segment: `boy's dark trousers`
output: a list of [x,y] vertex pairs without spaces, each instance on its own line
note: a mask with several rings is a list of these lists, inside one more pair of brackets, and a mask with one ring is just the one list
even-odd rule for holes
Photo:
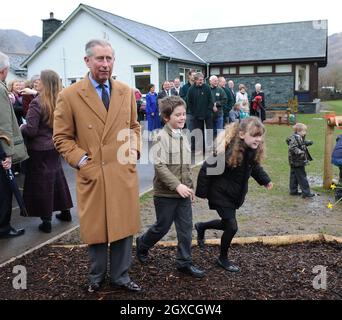
[[291,195],[292,194],[294,194],[298,192],[298,185],[299,185],[302,191],[302,196],[308,195],[311,193],[304,166],[298,167],[292,167],[291,165],[290,174],[290,181],[289,186]]
[[192,263],[191,252],[192,230],[192,210],[190,198],[172,198],[160,197],[154,196],[154,202],[157,220],[140,238],[141,250],[148,250],[155,244],[168,232],[171,227],[173,222],[175,222],[178,242],[178,247],[176,262],[178,268],[184,267]]

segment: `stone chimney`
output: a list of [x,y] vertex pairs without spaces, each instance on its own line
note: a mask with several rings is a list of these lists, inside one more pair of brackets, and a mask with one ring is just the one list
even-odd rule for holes
[[61,26],[62,22],[62,20],[55,19],[54,17],[54,13],[52,12],[50,12],[50,18],[48,19],[42,19],[43,23],[43,33],[42,42],[44,42]]

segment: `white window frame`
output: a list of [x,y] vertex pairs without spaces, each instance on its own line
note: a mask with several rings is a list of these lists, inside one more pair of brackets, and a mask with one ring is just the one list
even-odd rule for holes
[[215,75],[217,76],[220,75],[220,68],[218,67],[210,67],[210,76]]
[[237,72],[237,67],[224,67],[223,70],[223,74],[236,74]]
[[[254,67],[253,65],[249,65],[247,66],[240,66],[239,69],[239,74],[254,74]],[[245,70],[243,69],[250,70],[247,68],[251,68],[251,71],[245,71],[241,72],[241,70]]]
[[[151,84],[152,67],[150,64],[144,64],[142,65],[132,65],[132,71],[134,87],[136,88],[136,76],[149,76],[150,78],[149,84],[150,82]],[[150,71],[136,72],[135,73],[134,68],[143,68],[145,67],[150,68]]]
[[275,73],[291,73],[292,71],[292,65],[290,64],[277,64],[275,67]]
[[[298,91],[309,91],[310,87],[310,65],[308,64],[299,64],[301,65],[296,65],[295,80],[295,90]],[[305,78],[301,80],[305,82],[303,84],[299,83],[301,82],[299,78],[300,78],[300,73]],[[305,72],[301,72],[301,70],[303,71]],[[305,66],[305,71],[304,69]]]
[[201,43],[206,42],[209,34],[209,32],[202,32],[198,33],[194,41],[196,43]]
[[261,65],[257,66],[257,73],[272,73],[273,71],[272,65]]

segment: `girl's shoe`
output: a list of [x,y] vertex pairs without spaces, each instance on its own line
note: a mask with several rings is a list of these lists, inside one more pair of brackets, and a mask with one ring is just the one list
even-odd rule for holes
[[223,258],[219,257],[217,260],[217,265],[230,272],[239,272],[240,270],[240,268],[231,263],[227,258]]

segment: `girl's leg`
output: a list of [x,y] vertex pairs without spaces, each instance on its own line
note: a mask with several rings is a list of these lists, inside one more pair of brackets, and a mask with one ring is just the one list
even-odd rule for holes
[[224,232],[221,238],[220,256],[219,257],[217,261],[217,264],[221,267],[228,271],[233,272],[238,272],[240,269],[229,261],[228,258],[228,250],[230,246],[232,240],[238,229],[237,222],[235,217],[230,218],[221,220],[224,227]]
[[195,224],[195,228],[197,232],[197,241],[198,245],[200,248],[204,248],[205,230],[207,229],[224,230],[224,227],[222,223],[222,220],[216,219],[218,220],[214,220],[206,222],[200,222]]
[[228,259],[228,250],[230,246],[232,240],[238,230],[237,221],[235,217],[233,218],[228,219],[224,219],[222,220],[222,224],[224,227],[224,231],[221,238],[220,257],[224,259]]

